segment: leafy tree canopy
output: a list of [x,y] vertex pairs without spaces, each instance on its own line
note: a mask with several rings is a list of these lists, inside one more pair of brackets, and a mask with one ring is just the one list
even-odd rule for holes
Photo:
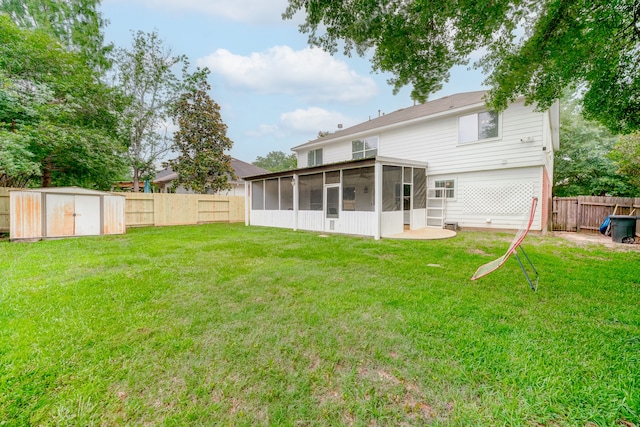
[[258,156],[253,163],[255,165],[273,172],[288,170],[297,168],[297,158],[295,154],[288,155],[281,151],[273,151],[264,156]]
[[179,158],[165,162],[179,175],[173,184],[174,189],[179,185],[203,194],[209,190],[215,192],[230,188],[228,178],[236,178],[231,163],[231,156],[224,152],[232,148],[233,143],[226,135],[227,127],[222,120],[219,105],[213,101],[207,93],[210,87],[206,80],[201,80],[196,86],[182,95],[174,111],[180,129],[174,135],[174,145],[173,149],[179,153]]
[[603,126],[597,123],[585,120],[580,113],[580,107],[576,101],[566,99],[561,102],[560,149],[555,153],[554,178],[554,196],[565,197],[584,195],[606,195],[626,197],[634,197],[640,194],[640,188],[634,186],[629,176],[619,173],[617,166],[611,157],[611,153],[619,138],[614,135]]
[[[155,173],[155,163],[169,151],[172,144],[168,129],[171,119],[171,111],[185,87],[192,83],[200,71],[194,73],[195,77],[187,74],[188,61],[184,55],[175,55],[166,47],[156,31],[149,33],[139,31],[134,33],[131,47],[127,49],[117,49],[115,53],[114,70],[114,84],[123,96],[124,106],[119,117],[119,132],[122,140],[128,149],[128,161],[133,173],[134,191],[139,191],[139,179],[151,176]],[[183,66],[183,81],[175,74],[175,67]]]
[[634,134],[621,136],[619,140],[615,145],[610,155],[616,164],[619,174],[629,177],[629,182],[636,187],[636,196],[640,196],[640,133],[636,133]]
[[97,69],[105,69],[109,67],[108,54],[112,49],[111,45],[105,46],[102,30],[106,23],[99,11],[100,0],[0,0],[0,12],[6,12],[20,28],[39,28],[48,32],[58,39],[64,46],[82,54],[86,61],[93,67]]
[[568,87],[584,89],[584,115],[603,124],[615,133],[629,133],[640,129],[640,53],[640,3],[636,0],[409,0],[405,1],[387,0],[334,1],[318,0],[289,0],[289,5],[282,17],[291,18],[299,11],[304,11],[306,18],[299,30],[309,35],[309,43],[333,53],[342,47],[346,54],[370,55],[375,70],[393,73],[390,81],[396,93],[404,85],[413,85],[412,98],[422,101],[448,81],[451,66],[468,64],[471,53],[479,51],[486,54],[475,66],[483,68],[488,76],[486,81],[491,87],[488,102],[492,108],[503,110],[509,102],[521,95],[541,109],[547,109]]
[[46,31],[20,29],[5,15],[0,15],[0,179],[3,185],[22,186],[40,181],[42,186],[59,185],[81,185],[100,188],[109,188],[111,183],[122,171],[122,149],[116,138],[116,120],[113,112],[114,98],[112,90],[100,82],[98,72],[87,66],[81,54],[68,51]]

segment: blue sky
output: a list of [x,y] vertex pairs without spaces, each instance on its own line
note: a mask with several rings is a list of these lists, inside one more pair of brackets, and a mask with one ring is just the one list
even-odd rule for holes
[[[244,161],[251,162],[271,151],[290,153],[290,148],[316,138],[319,131],[335,131],[339,123],[347,127],[377,116],[378,112],[387,113],[413,105],[408,87],[393,95],[391,86],[387,84],[388,75],[373,72],[368,58],[346,57],[340,54],[332,56],[318,49],[309,48],[306,35],[298,32],[299,20],[281,20],[281,14],[286,8],[288,0],[102,0],[102,15],[110,22],[105,31],[105,40],[125,49],[131,47],[132,31],[157,31],[166,46],[176,54],[185,54],[192,65],[210,68],[211,97],[221,106],[221,114],[228,127],[228,136],[235,142],[230,155]],[[483,89],[481,72],[462,67],[453,69],[451,77],[442,90],[429,98],[434,99],[454,93]]]

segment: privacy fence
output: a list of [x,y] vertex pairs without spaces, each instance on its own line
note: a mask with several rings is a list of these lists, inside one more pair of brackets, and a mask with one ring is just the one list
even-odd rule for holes
[[601,197],[595,196],[578,196],[580,197],[553,198],[553,231],[588,232],[596,233],[604,220],[615,211],[615,215],[627,215],[631,214],[640,216],[640,198]]
[[[126,197],[125,208],[125,223],[127,227],[183,225],[218,222],[243,222],[245,218],[245,202],[243,196],[200,195],[184,194],[129,193],[128,193],[124,193]],[[0,232],[6,233],[10,231],[10,201],[8,188],[0,188]]]

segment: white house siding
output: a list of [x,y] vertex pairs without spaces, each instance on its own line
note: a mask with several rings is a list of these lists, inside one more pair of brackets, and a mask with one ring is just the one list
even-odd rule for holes
[[[323,148],[323,164],[327,164],[339,162],[351,159],[352,155],[351,140],[340,143],[331,143],[322,147],[319,146],[311,148],[312,149]],[[298,154],[298,167],[303,168],[308,166],[308,153],[310,149],[306,149]]]
[[333,232],[358,235],[373,236],[375,235],[375,212],[370,211],[366,212],[362,211],[340,211],[340,218],[335,220],[335,227]]
[[324,211],[304,211],[300,210],[298,213],[298,229],[312,231],[317,231],[321,232],[324,231]]
[[[433,187],[436,180],[455,179],[455,199],[447,201],[445,216],[447,222],[457,222],[460,227],[500,229],[520,229],[529,212],[532,197],[542,198],[542,184],[541,180],[542,166],[456,174],[438,175],[429,175],[428,186]],[[541,219],[542,209],[539,203],[531,230],[541,230]]]
[[394,211],[390,212],[381,212],[381,236],[384,237],[392,235],[401,233],[404,231],[403,220],[403,211]]
[[419,229],[426,227],[426,209],[415,209],[411,211],[411,222],[410,227],[412,230]]
[[[380,134],[379,156],[401,158],[427,162],[429,174],[503,169],[544,164],[546,154],[553,151],[549,148],[543,152],[543,125],[544,113],[535,113],[531,107],[519,103],[512,106],[500,115],[500,138],[477,142],[458,144],[458,115],[435,119],[386,131]],[[483,111],[481,108],[460,114],[465,115],[474,111]],[[530,138],[532,142],[521,142],[521,140]]]
[[295,224],[294,211],[286,210],[288,211],[280,210],[251,210],[250,215],[250,225],[263,226],[282,228],[288,228],[293,229]]

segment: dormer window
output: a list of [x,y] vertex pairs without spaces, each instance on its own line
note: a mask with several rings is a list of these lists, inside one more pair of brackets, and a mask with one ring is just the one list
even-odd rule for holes
[[373,157],[377,156],[378,144],[378,136],[374,136],[363,139],[356,140],[352,141],[352,159],[356,160],[357,159]]
[[458,139],[460,143],[464,143],[480,141],[488,139],[497,138],[499,135],[499,115],[494,111],[486,111],[484,112],[476,113],[459,117],[458,124]]

